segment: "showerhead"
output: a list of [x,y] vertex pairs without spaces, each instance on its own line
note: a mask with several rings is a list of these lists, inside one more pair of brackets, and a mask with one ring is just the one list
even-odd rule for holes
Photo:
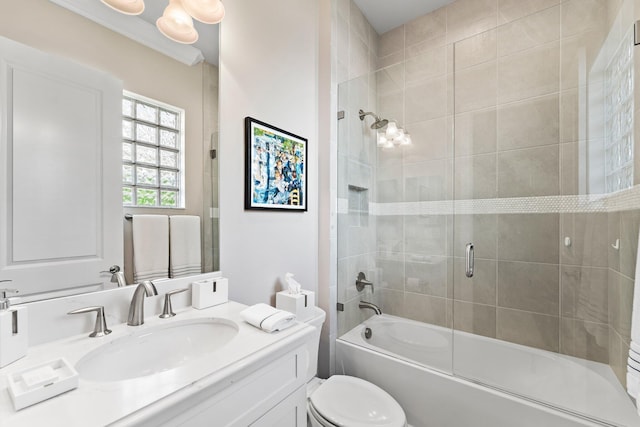
[[359,110],[359,117],[362,122],[367,115],[374,117],[375,121],[371,124],[370,128],[375,130],[380,129],[384,127],[390,122],[386,119],[382,119],[375,114],[376,113],[368,112],[364,112],[363,110]]
[[389,121],[386,119],[381,119],[377,118],[377,120],[372,123],[370,127],[375,130],[380,129],[386,126],[388,126],[387,125]]

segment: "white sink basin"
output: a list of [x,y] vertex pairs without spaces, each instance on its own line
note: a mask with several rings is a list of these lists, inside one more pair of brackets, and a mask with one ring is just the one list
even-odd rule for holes
[[86,380],[100,382],[118,381],[136,378],[174,369],[223,347],[238,334],[239,328],[233,321],[218,318],[176,321],[163,325],[142,330],[106,343],[82,357],[75,366],[81,377]]

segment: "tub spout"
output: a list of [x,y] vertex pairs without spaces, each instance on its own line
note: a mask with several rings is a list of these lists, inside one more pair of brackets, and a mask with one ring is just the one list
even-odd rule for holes
[[362,301],[360,301],[359,308],[366,308],[374,310],[374,311],[376,315],[380,315],[382,314],[382,310],[376,305],[370,302]]

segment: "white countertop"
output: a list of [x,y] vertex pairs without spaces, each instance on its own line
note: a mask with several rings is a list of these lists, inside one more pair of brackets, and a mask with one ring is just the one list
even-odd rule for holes
[[[156,316],[147,316],[144,325],[132,327],[125,324],[109,325],[113,333],[103,338],[89,338],[88,333],[29,348],[27,356],[0,370],[0,425],[13,427],[42,425],[63,427],[113,424],[130,425],[149,414],[175,404],[207,387],[224,387],[228,384],[246,375],[248,366],[272,354],[301,345],[310,338],[313,328],[303,323],[299,323],[283,331],[270,334],[256,328],[241,320],[239,312],[247,306],[233,302],[202,310],[188,308],[177,311],[175,318],[161,319]],[[228,344],[208,355],[172,370],[129,380],[109,382],[93,382],[80,379],[78,388],[16,412],[7,389],[7,374],[63,357],[74,366],[85,354],[109,341],[156,326],[183,320],[212,317],[225,318],[236,322],[240,331]]]

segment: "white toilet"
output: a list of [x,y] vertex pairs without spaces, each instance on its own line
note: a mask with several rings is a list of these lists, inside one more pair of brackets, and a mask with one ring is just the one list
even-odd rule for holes
[[316,328],[314,339],[308,343],[309,365],[307,372],[307,412],[308,426],[317,427],[363,427],[367,426],[390,427],[407,427],[405,414],[401,406],[386,392],[374,384],[355,377],[340,375],[335,375],[324,381],[315,377],[317,370],[318,352],[321,328],[326,316],[325,312],[316,306],[313,317],[305,322]]

